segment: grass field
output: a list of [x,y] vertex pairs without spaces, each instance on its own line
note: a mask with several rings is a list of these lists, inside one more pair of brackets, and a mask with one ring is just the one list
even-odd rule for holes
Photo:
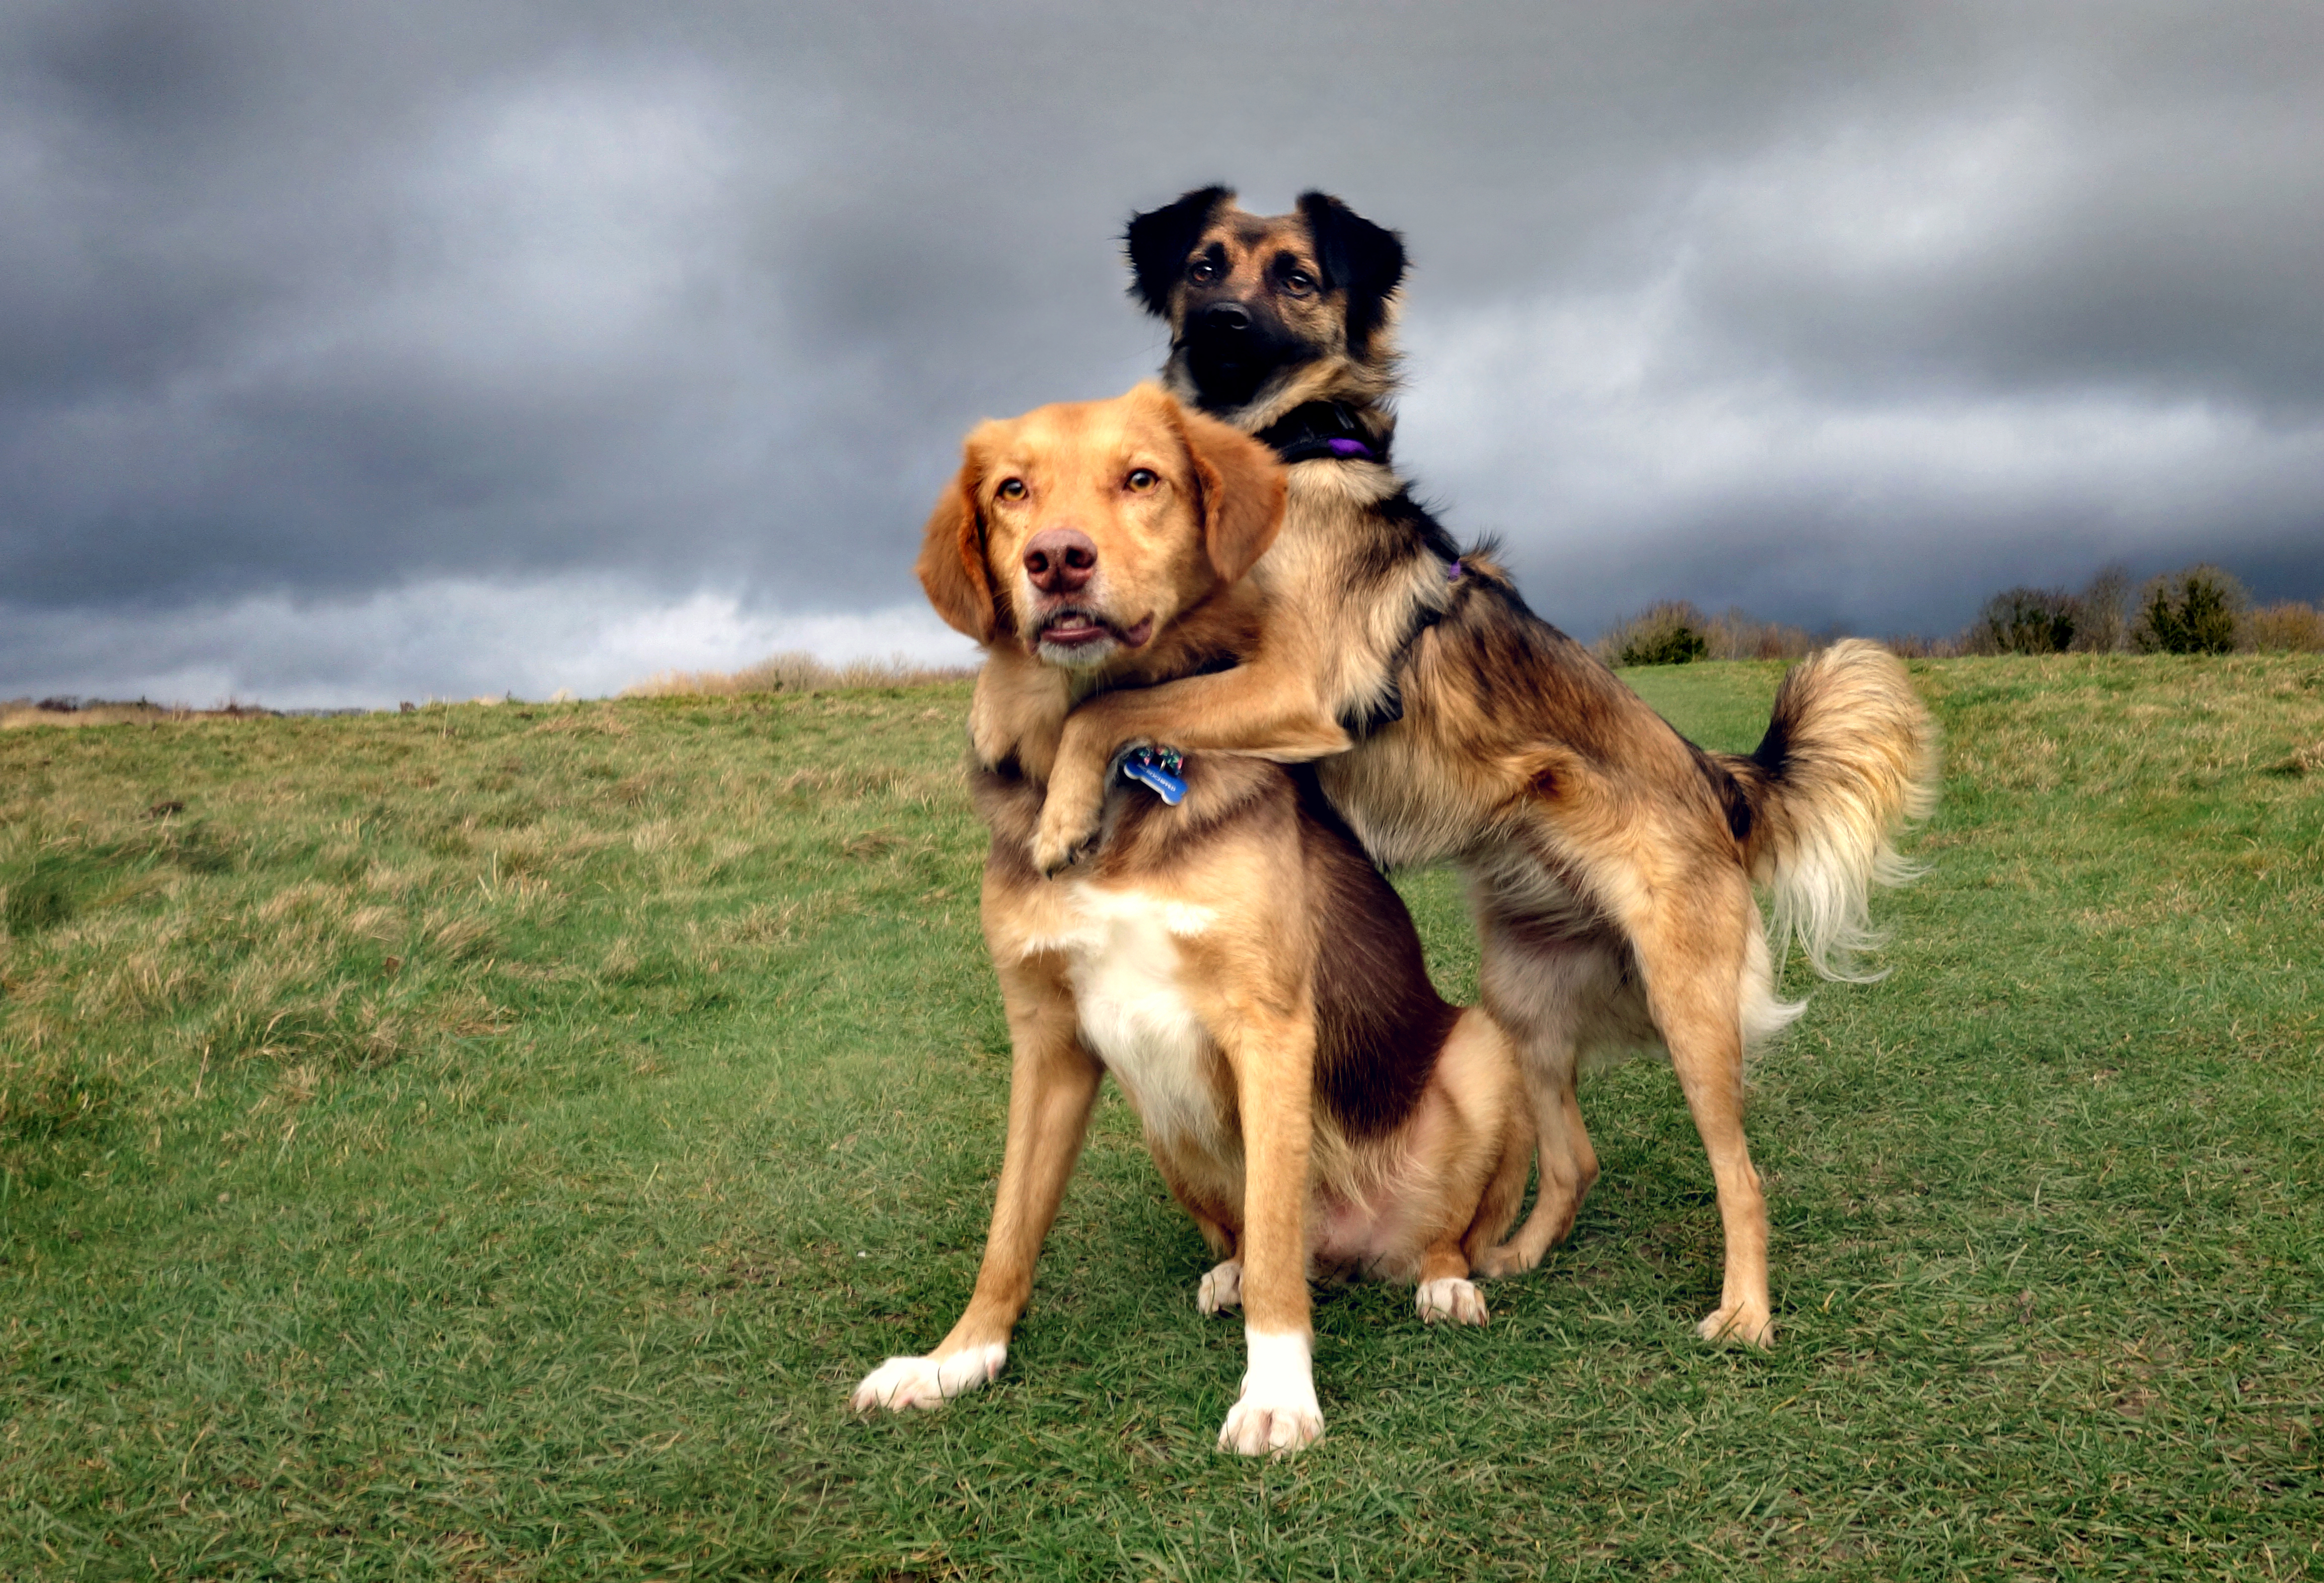
[[[1932,872],[1884,901],[1894,976],[1874,986],[1815,986],[1808,1015],[1757,1069],[1750,1132],[1773,1202],[1779,1351],[1745,1356],[1692,1338],[1718,1288],[1718,1227],[1706,1165],[1666,1068],[1626,1067],[1583,1094],[1606,1173],[1569,1243],[1534,1275],[1492,1285],[1487,1330],[1423,1329],[1398,1290],[1335,1288],[1316,1305],[1326,1440],[1293,1462],[1250,1465],[1211,1449],[1240,1373],[1240,1327],[1194,1312],[1203,1250],[1109,1097],[1001,1383],[935,1415],[863,1422],[844,1412],[845,1389],[880,1358],[932,1343],[965,1299],[999,1161],[1006,1037],[974,918],[982,839],[957,786],[962,684],[760,698],[447,709],[337,720],[201,721],[0,732],[0,1577],[55,1578],[2074,1577],[2324,1575],[2324,658],[2065,658],[1917,664],[1948,739],[1945,804],[1913,846]],[[1737,664],[1633,674],[1658,708],[1714,746],[1754,742],[1778,667]],[[1473,983],[1473,950],[1452,879],[1406,878],[1447,991]]]

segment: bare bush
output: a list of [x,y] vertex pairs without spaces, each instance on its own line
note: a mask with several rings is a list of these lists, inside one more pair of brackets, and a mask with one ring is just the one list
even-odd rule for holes
[[2261,652],[2324,652],[2324,613],[2302,602],[2288,601],[2248,612],[2243,624],[2243,646]]
[[2131,625],[2128,609],[2133,587],[2127,568],[2117,562],[2102,567],[2077,598],[2078,620],[2070,648],[2081,652],[2118,652],[2129,648]]
[[1951,658],[1970,652],[1960,636],[1928,638],[1917,633],[1904,633],[1884,640],[1885,645],[1901,658]]
[[859,661],[838,667],[828,666],[807,653],[787,651],[730,673],[666,670],[623,689],[624,697],[730,696],[761,694],[816,692],[837,688],[916,685],[964,678],[974,673],[971,667],[933,667],[915,665],[899,658],[882,662]]
[[1738,607],[1732,607],[1709,623],[1710,657],[1721,659],[1795,659],[1803,658],[1821,645],[1803,628],[1757,620]]

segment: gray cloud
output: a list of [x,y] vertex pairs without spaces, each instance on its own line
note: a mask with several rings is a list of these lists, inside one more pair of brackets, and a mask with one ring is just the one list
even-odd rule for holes
[[[1998,584],[2218,556],[2275,594],[2324,594],[2324,16],[2305,8],[1716,6],[651,6],[480,0],[403,5],[69,4],[0,14],[0,694],[55,684],[60,652],[116,680],[296,688],[300,663],[365,692],[486,691],[499,647],[417,621],[437,590],[484,590],[537,644],[525,669],[594,676],[591,629],[681,632],[715,605],[729,637],[885,630],[913,604],[910,548],[961,430],[981,415],[1118,390],[1154,367],[1161,336],[1127,304],[1113,239],[1130,210],[1216,179],[1270,208],[1318,184],[1408,235],[1410,393],[1401,456],[1462,532],[1499,531],[1536,604],[1579,630],[1665,593],[1814,624],[1948,630]],[[144,633],[147,669],[97,662],[60,634]],[[368,633],[373,659],[348,669],[309,641],[316,621]]]

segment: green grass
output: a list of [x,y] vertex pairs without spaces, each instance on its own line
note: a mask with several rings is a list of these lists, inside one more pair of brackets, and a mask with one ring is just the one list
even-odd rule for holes
[[[1007,1041],[975,921],[982,837],[957,786],[961,685],[701,702],[431,710],[407,716],[35,729],[0,733],[0,1572],[20,1578],[2223,1576],[2324,1575],[2324,660],[2065,658],[1915,665],[1948,738],[1943,811],[1912,844],[1932,873],[1882,902],[1894,976],[1874,986],[1815,986],[1807,1017],[1757,1069],[1750,1132],[1773,1200],[1780,1351],[1750,1357],[1692,1339],[1717,1289],[1719,1235],[1706,1164],[1666,1069],[1626,1067],[1584,1091],[1606,1178],[1542,1272],[1492,1286],[1484,1332],[1423,1329],[1397,1290],[1326,1290],[1316,1308],[1326,1440],[1291,1463],[1250,1465],[1211,1450],[1240,1372],[1240,1329],[1194,1311],[1202,1243],[1167,1199],[1120,1100],[1107,1099],[1001,1382],[934,1415],[862,1422],[843,1403],[864,1368],[940,1336],[971,1284],[1001,1144]],[[1709,746],[1754,746],[1779,667],[1722,664],[1633,675],[1657,707]],[[1453,879],[1406,879],[1446,989],[1473,984],[1473,950]]]

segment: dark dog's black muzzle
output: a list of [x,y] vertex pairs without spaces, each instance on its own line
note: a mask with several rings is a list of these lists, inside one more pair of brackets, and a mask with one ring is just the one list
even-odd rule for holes
[[1287,335],[1246,304],[1230,299],[1212,302],[1189,314],[1184,336],[1187,364],[1202,406],[1214,411],[1230,410],[1246,404],[1282,368],[1313,355],[1313,348]]
[[1254,327],[1251,315],[1242,304],[1229,301],[1216,303],[1203,310],[1198,320],[1199,333],[1206,337],[1246,337]]

